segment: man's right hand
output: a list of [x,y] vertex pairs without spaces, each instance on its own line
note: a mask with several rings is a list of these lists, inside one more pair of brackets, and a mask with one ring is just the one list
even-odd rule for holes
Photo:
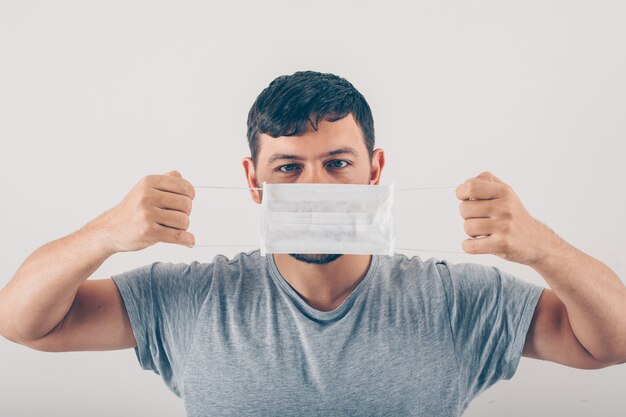
[[193,234],[187,231],[195,190],[192,184],[183,178],[178,171],[171,171],[164,175],[149,175],[142,178],[119,204],[96,218],[91,225],[96,226],[103,231],[107,237],[107,243],[112,245],[111,250],[115,252],[136,251],[146,248],[158,242],[174,243],[192,247],[195,243],[195,238]]

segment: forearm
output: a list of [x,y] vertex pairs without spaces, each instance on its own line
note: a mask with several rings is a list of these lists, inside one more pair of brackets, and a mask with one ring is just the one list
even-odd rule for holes
[[0,334],[9,339],[20,342],[34,340],[43,336],[56,327],[63,319],[70,308],[80,285],[114,252],[108,241],[105,231],[95,220],[74,233],[45,244],[30,255],[21,265],[11,280],[0,292]]
[[595,359],[618,363],[626,361],[626,288],[618,276],[607,265],[575,248],[553,234],[544,252],[546,255],[529,266],[538,272],[566,306],[571,327],[580,342]]

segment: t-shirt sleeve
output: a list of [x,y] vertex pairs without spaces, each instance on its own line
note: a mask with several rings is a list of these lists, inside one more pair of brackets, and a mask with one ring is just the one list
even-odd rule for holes
[[151,370],[160,375],[171,391],[181,398],[181,376],[201,306],[208,293],[212,279],[212,264],[202,263],[195,261],[190,264],[154,262],[117,275],[112,276],[123,300],[137,344],[134,350],[142,370]]
[[436,263],[445,290],[455,351],[460,373],[460,387],[468,402],[500,379],[511,379],[515,373],[518,365],[537,302],[544,288],[518,278],[495,267],[471,263],[452,264],[444,260]]

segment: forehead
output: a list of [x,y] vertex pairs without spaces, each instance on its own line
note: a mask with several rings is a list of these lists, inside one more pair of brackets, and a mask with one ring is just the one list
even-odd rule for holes
[[282,136],[274,138],[265,134],[259,134],[259,140],[260,150],[258,155],[259,161],[266,161],[275,153],[285,153],[298,155],[304,158],[316,156],[321,153],[336,149],[349,147],[354,149],[358,156],[362,156],[367,155],[367,150],[361,128],[360,128],[351,114],[339,120],[332,122],[325,120],[320,120],[317,131],[313,129],[309,126],[306,132],[299,136]]

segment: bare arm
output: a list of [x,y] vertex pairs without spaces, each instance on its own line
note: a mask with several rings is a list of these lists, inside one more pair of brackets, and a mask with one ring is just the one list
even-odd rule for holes
[[[546,255],[529,265],[542,275],[554,292],[551,310],[558,313],[544,316],[538,311],[535,326],[527,337],[525,352],[528,356],[551,360],[556,362],[570,359],[566,352],[574,352],[573,346],[579,352],[586,352],[596,361],[605,365],[624,363],[626,359],[626,288],[617,275],[605,264],[571,246],[552,233],[552,239],[548,241]],[[566,335],[559,338],[555,334]],[[564,346],[572,346],[567,351]],[[558,316],[561,320],[555,321]]]
[[51,242],[39,248],[24,261],[9,283],[0,292],[0,335],[12,341],[42,350],[103,350],[132,346],[134,342],[127,315],[115,284],[110,279],[85,282],[110,255],[119,252],[140,250],[159,242],[175,243],[193,247],[195,237],[187,231],[193,198],[195,194],[193,186],[174,171],[165,175],[154,175],[143,177],[119,204],[72,234]]
[[121,349],[137,346],[137,344],[130,321],[121,296],[113,279],[86,280],[79,288],[70,309],[61,322],[50,332],[43,337],[22,344],[36,350],[51,352],[84,351],[99,351]]
[[97,223],[90,223],[76,232],[46,244],[35,251],[24,261],[12,279],[0,292],[0,334],[13,341],[23,343],[40,338],[59,325],[69,310],[79,287],[115,251],[107,240],[106,234]]

